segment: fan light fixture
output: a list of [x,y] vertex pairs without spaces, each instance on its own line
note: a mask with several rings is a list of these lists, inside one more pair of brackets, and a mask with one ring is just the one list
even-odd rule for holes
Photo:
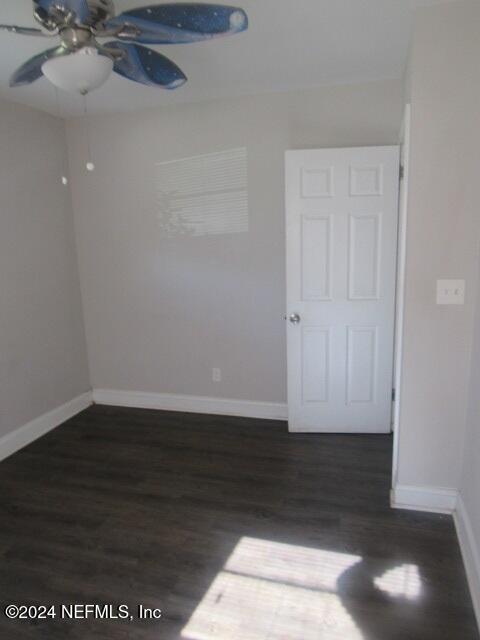
[[63,90],[85,94],[99,87],[105,83],[109,77],[113,69],[114,63],[110,57],[101,54],[96,48],[87,46],[69,55],[60,57],[55,57],[48,60],[42,65],[42,72],[54,85]]
[[[67,91],[87,93],[100,86],[106,81],[111,71],[129,80],[151,87],[157,87],[169,90],[178,89],[187,81],[187,77],[175,63],[162,54],[146,45],[165,45],[195,43],[240,33],[248,29],[248,16],[242,8],[202,2],[169,2],[131,9],[117,15],[113,0],[33,0],[34,17],[41,25],[41,29],[0,24],[0,30],[19,35],[58,38],[60,43],[27,60],[10,78],[10,87],[17,87],[29,85],[45,76],[56,86]],[[99,38],[114,38],[99,45]]]

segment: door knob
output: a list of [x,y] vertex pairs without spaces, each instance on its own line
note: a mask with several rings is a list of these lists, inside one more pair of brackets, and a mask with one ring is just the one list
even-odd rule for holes
[[289,316],[289,321],[293,324],[299,324],[301,320],[301,318],[299,314],[298,313],[294,313]]

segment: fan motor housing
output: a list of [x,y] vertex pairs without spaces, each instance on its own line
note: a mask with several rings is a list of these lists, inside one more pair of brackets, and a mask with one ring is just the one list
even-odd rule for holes
[[93,34],[89,29],[76,27],[67,27],[60,30],[59,34],[63,45],[68,49],[73,51],[89,45],[93,40]]
[[[48,11],[40,7],[37,0],[34,0],[36,11],[36,18],[48,28],[61,28],[67,26],[68,16],[65,11],[65,7],[62,2],[52,2]],[[89,15],[88,19],[84,24],[88,27],[93,27],[109,20],[115,16],[115,8],[112,0],[86,0],[89,8]],[[80,24],[78,20],[74,20],[76,24]]]

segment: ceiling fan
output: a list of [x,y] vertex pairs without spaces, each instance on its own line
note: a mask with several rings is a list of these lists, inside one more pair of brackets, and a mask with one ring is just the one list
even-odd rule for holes
[[[56,87],[85,94],[102,85],[113,71],[127,79],[147,85],[175,90],[186,82],[186,76],[176,64],[163,55],[143,45],[192,43],[241,32],[248,28],[248,18],[245,12],[239,8],[214,4],[192,3],[177,3],[156,5],[129,10],[116,16],[113,0],[33,0],[34,17],[44,29],[29,28],[10,25],[0,25],[0,29],[23,35],[60,38],[61,44],[35,56],[22,65],[10,78],[10,87],[29,85],[45,75]],[[97,38],[115,38],[104,44],[100,44]]]

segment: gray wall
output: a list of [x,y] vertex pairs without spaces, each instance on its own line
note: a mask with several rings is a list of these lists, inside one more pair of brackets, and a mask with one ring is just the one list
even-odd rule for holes
[[460,492],[472,529],[475,541],[477,558],[480,557],[480,277],[477,289],[477,305],[475,321],[475,329],[474,346],[472,354],[471,379],[467,420],[468,427],[465,448],[463,475]]
[[[70,121],[68,131],[74,209],[92,384],[94,388],[174,393],[277,402],[286,401],[285,305],[284,150],[297,147],[359,146],[396,143],[401,119],[403,91],[400,81],[354,86],[342,86],[312,91],[191,104],[134,114],[90,118],[93,159],[97,168],[93,174],[86,173],[85,122],[80,119]],[[154,163],[235,148],[247,147],[249,191],[249,233],[213,236],[164,238],[158,227]],[[212,383],[212,367],[222,368],[222,383]]]
[[[480,231],[478,192],[480,133],[478,118],[480,105],[480,88],[478,69],[480,57],[480,4],[471,0],[419,11],[411,58],[410,91],[412,107],[411,170],[409,201],[403,373],[398,479],[404,485],[458,489],[460,481],[468,395],[475,301],[478,273],[478,242]],[[459,278],[467,281],[466,306],[436,306],[435,291],[437,278]]]
[[0,106],[0,437],[89,389],[89,384],[77,265],[73,234],[70,192],[60,182],[65,154],[65,129],[62,121],[19,105],[2,102]]

